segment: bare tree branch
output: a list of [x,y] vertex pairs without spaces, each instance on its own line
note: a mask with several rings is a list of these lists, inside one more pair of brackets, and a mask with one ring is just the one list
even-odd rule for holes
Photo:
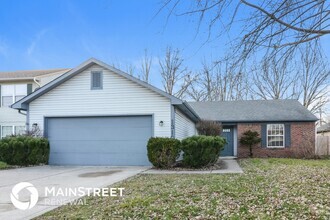
[[141,79],[146,82],[149,83],[150,70],[151,68],[152,62],[152,58],[148,53],[147,49],[145,49],[144,54],[144,56],[141,63]]
[[180,98],[182,98],[185,92],[192,83],[196,78],[196,76],[192,76],[191,72],[187,70],[188,69],[183,67],[183,59],[181,56],[179,48],[174,50],[170,47],[167,47],[166,51],[165,58],[159,60],[160,70],[163,86],[165,91],[171,95],[174,95]]

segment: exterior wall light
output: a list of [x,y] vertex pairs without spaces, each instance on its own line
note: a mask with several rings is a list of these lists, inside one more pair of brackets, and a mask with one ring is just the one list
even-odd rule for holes
[[163,127],[164,123],[163,121],[160,121],[159,124],[160,127]]

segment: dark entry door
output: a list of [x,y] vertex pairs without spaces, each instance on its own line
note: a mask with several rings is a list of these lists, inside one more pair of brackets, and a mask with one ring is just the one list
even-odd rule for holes
[[221,150],[220,156],[234,156],[234,145],[233,130],[234,130],[232,126],[223,126],[222,134],[221,136],[225,138],[227,142],[227,143],[222,151]]

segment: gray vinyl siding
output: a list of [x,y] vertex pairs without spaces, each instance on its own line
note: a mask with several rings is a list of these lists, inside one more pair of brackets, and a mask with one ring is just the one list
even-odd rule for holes
[[[18,110],[7,107],[4,107],[0,106],[0,125],[3,126],[26,126],[26,116],[18,113]],[[32,84],[31,88],[32,92],[37,88],[39,87],[36,83],[31,80],[25,80],[27,81],[23,81],[17,82],[18,81],[8,82],[4,82],[0,83],[0,85],[7,85],[26,84]],[[54,79],[58,77],[61,74],[52,74],[46,76],[38,77],[39,83],[42,86]]]
[[176,109],[175,110],[175,138],[181,140],[187,137],[191,136],[196,135],[196,128],[195,123],[182,113],[180,110]]
[[[30,111],[30,117],[29,124],[37,123],[40,129],[44,131],[44,117],[61,116],[75,116],[122,115],[153,115],[154,121],[154,136],[171,137],[171,107],[170,100],[146,88],[115,73],[103,68],[98,65],[94,65],[83,71],[72,78],[42,96],[31,102],[29,107]],[[91,90],[91,71],[103,71],[103,90]],[[164,121],[163,127],[159,126],[159,121]]]

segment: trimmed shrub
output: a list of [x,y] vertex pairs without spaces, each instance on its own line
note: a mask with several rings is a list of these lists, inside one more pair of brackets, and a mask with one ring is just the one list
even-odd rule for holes
[[15,136],[9,137],[0,140],[0,161],[6,162],[8,164],[13,165],[17,165],[21,166],[30,165],[47,164],[49,156],[49,145],[48,140],[44,138],[25,136]]
[[198,122],[196,126],[196,128],[198,132],[199,135],[214,136],[219,136],[221,133],[222,128],[221,123],[213,121],[201,120],[203,121]]
[[17,165],[27,165],[27,150],[23,142],[16,140],[12,142],[13,144],[13,163]]
[[259,133],[255,131],[247,130],[249,131],[245,131],[240,139],[240,143],[245,146],[248,146],[249,148],[249,156],[252,157],[253,157],[253,146],[261,142],[261,138],[259,137]]
[[13,149],[10,144],[2,141],[0,143],[0,161],[7,162],[5,163],[10,164],[14,163],[12,162],[13,156],[12,158],[13,150]]
[[160,168],[168,168],[173,166],[178,158],[179,158],[180,152],[180,148],[181,144],[179,140],[172,138],[154,137],[150,138],[147,145],[148,157],[149,160],[155,167]]
[[220,151],[223,150],[224,146],[226,142],[224,138],[217,136],[193,136],[182,140],[183,161],[183,165],[186,167],[198,168],[212,165],[216,163],[220,155]]

